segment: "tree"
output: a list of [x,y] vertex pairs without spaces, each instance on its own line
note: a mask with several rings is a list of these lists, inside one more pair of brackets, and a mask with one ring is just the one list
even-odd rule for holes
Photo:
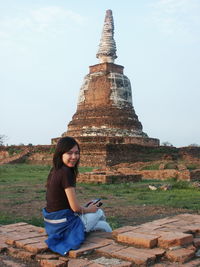
[[170,142],[166,141],[161,143],[163,144],[161,145],[166,146],[173,146]]
[[0,135],[0,146],[3,146],[5,141],[7,138],[5,135]]
[[190,147],[199,147],[199,145],[195,143],[193,143],[188,146]]

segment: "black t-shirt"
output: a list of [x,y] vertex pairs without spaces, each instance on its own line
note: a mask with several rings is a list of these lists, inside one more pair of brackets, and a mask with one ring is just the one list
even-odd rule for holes
[[47,187],[46,198],[47,204],[46,209],[48,212],[52,212],[64,209],[71,209],[66,195],[65,193],[65,189],[69,187],[75,187],[76,183],[76,180],[73,168],[70,168],[64,165],[61,169],[57,170],[53,170],[51,173],[50,181]]

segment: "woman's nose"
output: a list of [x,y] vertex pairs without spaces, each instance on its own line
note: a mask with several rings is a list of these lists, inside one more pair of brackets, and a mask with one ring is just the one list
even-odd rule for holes
[[71,154],[72,158],[77,158],[79,155],[80,154],[74,153]]

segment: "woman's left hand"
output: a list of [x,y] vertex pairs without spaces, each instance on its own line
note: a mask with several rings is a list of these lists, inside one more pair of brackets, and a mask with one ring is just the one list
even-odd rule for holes
[[95,204],[91,203],[88,207],[84,207],[85,214],[86,213],[95,213],[98,209],[97,204]]

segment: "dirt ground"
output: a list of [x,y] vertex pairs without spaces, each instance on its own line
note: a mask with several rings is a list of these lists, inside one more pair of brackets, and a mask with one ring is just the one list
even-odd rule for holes
[[108,217],[111,212],[112,216],[119,216],[119,223],[124,226],[127,225],[135,226],[136,225],[159,219],[170,216],[172,216],[183,213],[194,213],[194,212],[186,210],[187,209],[178,209],[165,207],[161,207],[155,206],[157,207],[149,206],[127,206],[126,210],[124,207],[118,207],[114,209],[112,207],[112,210],[106,209],[106,213]]
[[[123,226],[129,225],[133,226],[165,217],[172,216],[183,213],[198,213],[187,209],[174,208],[157,206],[145,206],[147,205],[139,206],[132,205],[128,206],[120,206],[120,201],[115,199],[110,200],[105,203],[103,207],[102,207],[107,217],[115,218],[114,221],[116,221],[118,227]],[[29,219],[31,214],[32,217],[38,218],[42,218],[42,209],[45,205],[45,201],[32,201],[28,202],[12,206],[13,207],[8,207],[7,203],[1,203],[0,206],[1,212],[9,214],[13,216]],[[113,200],[117,204],[113,206]],[[112,204],[110,205],[109,201],[112,201]]]

